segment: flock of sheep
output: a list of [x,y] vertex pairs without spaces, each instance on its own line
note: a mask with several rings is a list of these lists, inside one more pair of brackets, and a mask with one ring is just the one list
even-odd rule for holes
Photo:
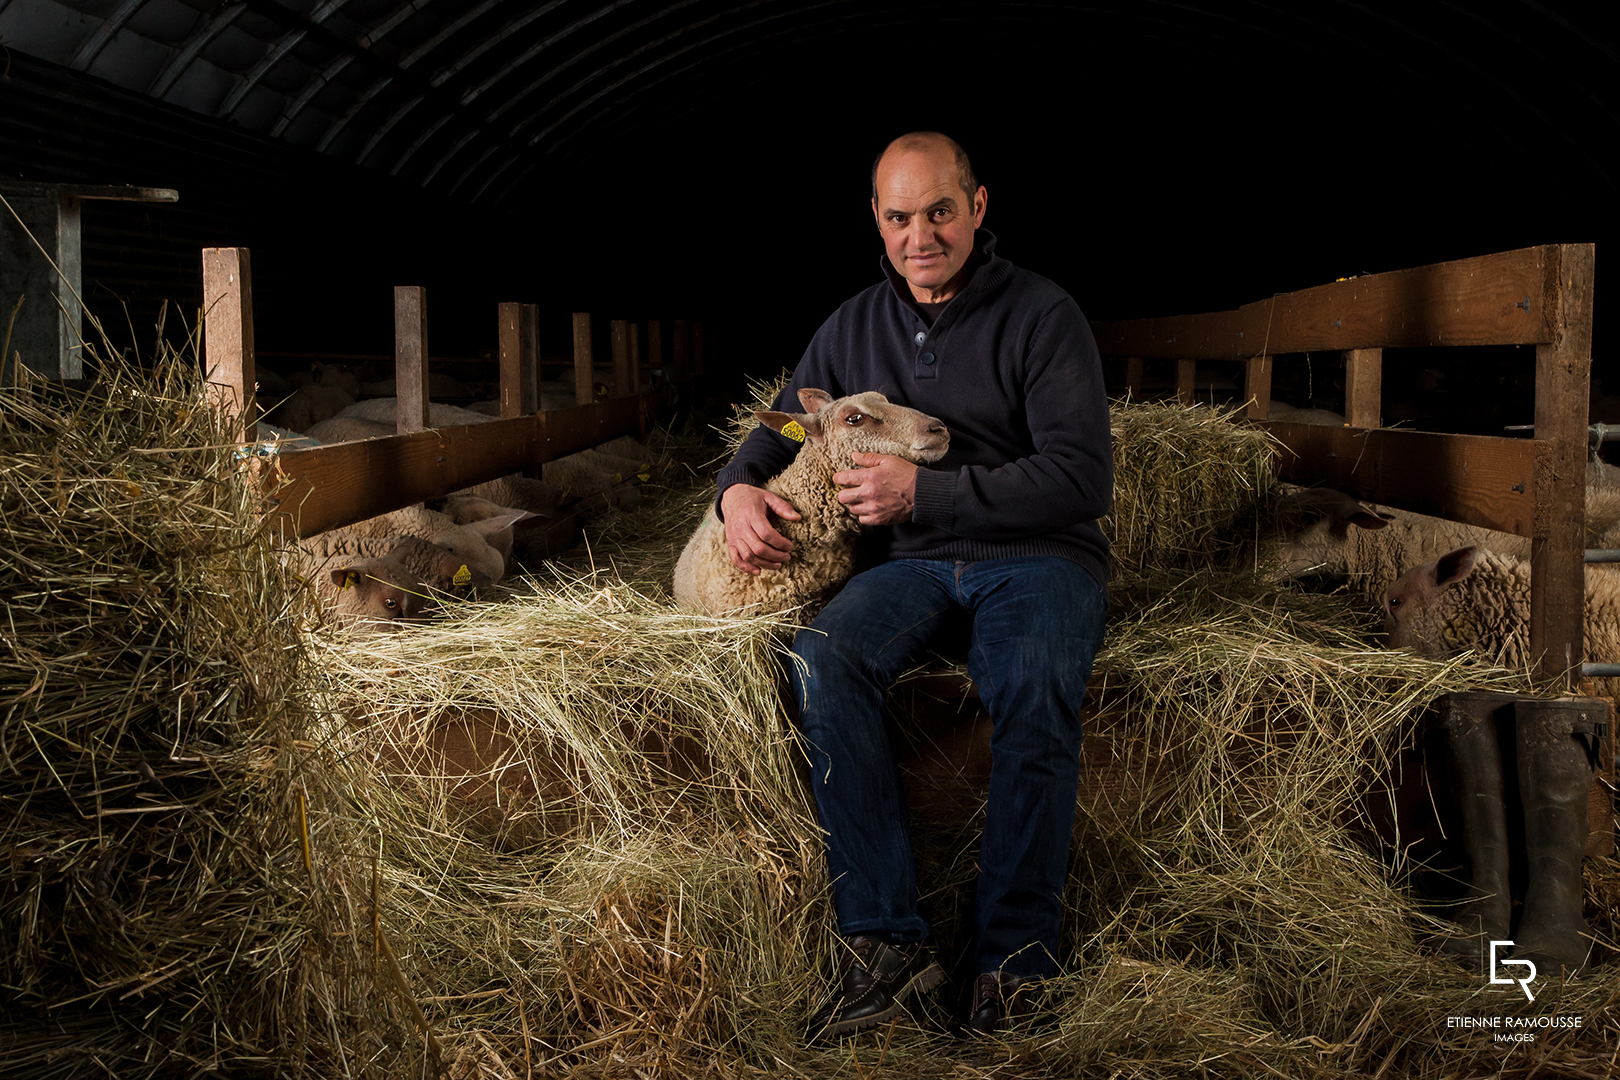
[[[1474,649],[1498,664],[1522,668],[1529,662],[1529,540],[1519,536],[1370,505],[1333,490],[1286,488],[1280,504],[1271,560],[1285,579],[1317,574],[1345,577],[1382,606],[1390,645],[1438,658]],[[340,621],[409,621],[425,617],[433,591],[455,594],[499,581],[511,565],[518,536],[551,527],[549,554],[572,542],[573,534],[555,532],[560,510],[571,498],[600,506],[623,501],[626,478],[646,477],[654,458],[634,439],[625,438],[547,464],[541,481],[509,477],[302,541],[291,557],[299,573],[312,582],[326,610]],[[722,526],[711,507],[687,543],[673,575],[675,601],[690,610],[716,615],[814,611],[852,574],[859,526],[838,501],[830,476],[851,466],[854,452],[892,453],[920,464],[939,460],[950,438],[939,421],[871,392],[835,399],[822,391],[801,391],[802,413],[760,412],[761,422],[802,442],[797,459],[767,486],[801,511],[801,521],[778,523],[796,547],[788,566],[750,576],[730,564]],[[301,422],[310,441],[333,442],[393,434],[394,398],[358,399],[359,381],[335,368],[318,366],[304,386],[291,389],[275,414],[290,438]],[[1620,661],[1620,573],[1598,568],[1586,574],[1586,636],[1589,654]],[[1586,501],[1588,547],[1620,548],[1620,489],[1601,465],[1590,472]],[[466,409],[434,404],[429,415],[433,427],[486,422],[496,415],[492,402]],[[573,404],[571,389],[546,388],[548,408]],[[849,418],[881,418],[884,423],[849,423]]]
[[[643,445],[628,436],[545,464],[539,480],[516,475],[499,478],[421,505],[408,507],[301,540],[284,554],[289,568],[313,587],[324,616],[339,624],[374,628],[389,623],[420,621],[433,613],[435,594],[466,595],[472,588],[499,583],[517,560],[557,555],[577,538],[579,521],[597,510],[625,505],[637,496],[636,481],[648,479],[658,461]],[[277,403],[258,434],[290,449],[394,435],[397,403],[393,396],[362,397],[368,391],[393,390],[392,382],[362,385],[356,376],[338,365],[317,364],[290,384],[264,369],[259,372],[260,395]],[[494,401],[466,407],[430,405],[429,425],[443,427],[490,422],[499,414]],[[572,407],[573,391],[546,387],[547,408]],[[455,392],[441,381],[429,391]]]

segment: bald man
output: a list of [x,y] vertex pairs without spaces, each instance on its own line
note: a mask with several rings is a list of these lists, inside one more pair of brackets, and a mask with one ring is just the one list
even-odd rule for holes
[[[945,978],[928,945],[930,925],[919,912],[906,802],[886,730],[886,689],[930,645],[966,630],[968,669],[994,722],[992,769],[975,904],[974,978],[963,1029],[993,1034],[1027,1012],[1033,983],[1056,973],[1062,901],[1078,782],[1081,708],[1094,654],[1103,640],[1110,552],[1096,521],[1111,507],[1113,479],[1109,422],[1096,341],[1079,307],[1060,287],[995,255],[996,238],[982,227],[988,199],[960,145],[938,132],[916,132],[891,142],[873,166],[872,210],[884,247],[884,279],[848,301],[819,329],[775,407],[791,408],[801,387],[820,387],[835,396],[870,390],[944,420],[952,435],[948,455],[927,467],[888,455],[855,455],[858,468],[836,474],[840,500],[870,531],[882,562],[853,578],[795,640],[792,675],[840,930],[848,946],[842,983],[810,1023],[809,1041],[824,1042],[885,1022]],[[795,457],[799,444],[761,425],[718,476],[719,500],[731,561],[751,574],[784,565],[794,554],[772,519],[798,517],[791,504],[760,486]]]

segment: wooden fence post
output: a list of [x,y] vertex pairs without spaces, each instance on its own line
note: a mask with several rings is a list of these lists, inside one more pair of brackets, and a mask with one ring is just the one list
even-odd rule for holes
[[660,379],[659,386],[670,381],[670,373],[664,369],[664,359],[662,319],[649,318],[647,325],[647,350],[648,366],[655,373],[655,378]]
[[1196,385],[1196,359],[1177,359],[1177,368],[1175,398],[1182,404],[1190,405],[1195,403]]
[[1381,428],[1381,380],[1382,348],[1376,348],[1347,350],[1343,353],[1346,365],[1345,414],[1349,426],[1359,428]]
[[575,383],[576,405],[591,404],[594,400],[594,369],[592,337],[592,318],[590,313],[575,312],[573,316],[573,346],[575,369]]
[[425,286],[400,286],[394,288],[395,306],[395,340],[397,412],[397,433],[406,434],[423,430],[428,426],[429,374],[428,366],[429,354]]
[[1273,357],[1264,354],[1246,359],[1245,393],[1248,397],[1247,418],[1253,420],[1265,420],[1269,418],[1271,399],[1272,365]]
[[219,406],[236,418],[234,427],[240,439],[252,441],[256,436],[255,388],[256,384],[250,255],[248,248],[203,248],[202,255],[206,380]]
[[613,397],[629,397],[632,390],[630,381],[629,334],[629,323],[625,320],[611,320],[610,325],[610,338],[614,379]]
[[1126,371],[1125,384],[1129,398],[1134,402],[1141,402],[1145,389],[1145,365],[1144,358],[1135,356],[1126,357]]
[[691,351],[694,375],[700,376],[704,374],[706,357],[704,325],[701,321],[694,321],[691,325],[692,346]]
[[628,347],[631,395],[638,395],[642,392],[640,325],[639,321],[631,321],[629,325],[629,343]]
[[538,407],[536,337],[537,305],[516,303],[500,303],[498,317],[500,380],[500,414],[502,418],[511,418],[535,412]]
[[[1531,649],[1541,676],[1557,680],[1564,691],[1572,690],[1584,657],[1584,553],[1585,479],[1594,286],[1594,247],[1588,243],[1550,246],[1553,265],[1548,266],[1548,288],[1543,296],[1527,298],[1527,303],[1548,306],[1542,315],[1552,336],[1536,350],[1535,438],[1552,444],[1548,469],[1538,469],[1535,487],[1536,509],[1533,540],[1530,627]],[[1595,661],[1620,662],[1620,657],[1592,657]]]
[[672,361],[676,378],[685,378],[693,374],[690,368],[690,338],[687,331],[687,321],[676,317],[672,324]]

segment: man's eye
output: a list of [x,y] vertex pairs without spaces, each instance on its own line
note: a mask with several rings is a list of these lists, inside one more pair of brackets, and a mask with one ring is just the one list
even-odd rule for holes
[[936,220],[945,220],[949,215],[949,210],[945,208],[941,208],[934,211],[933,216]]

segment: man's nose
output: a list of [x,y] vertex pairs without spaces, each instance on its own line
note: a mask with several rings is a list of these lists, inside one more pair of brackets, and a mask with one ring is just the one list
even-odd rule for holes
[[934,234],[930,224],[920,215],[913,218],[912,222],[908,226],[908,241],[914,249],[919,250],[933,244]]

